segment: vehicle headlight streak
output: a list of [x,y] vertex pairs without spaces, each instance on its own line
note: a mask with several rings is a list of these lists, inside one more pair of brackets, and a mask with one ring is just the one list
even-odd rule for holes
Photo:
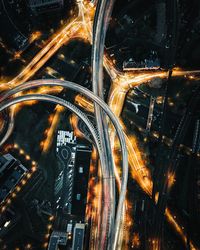
[[[15,105],[10,108],[10,119],[9,123],[8,128],[4,136],[0,142],[0,146],[2,146],[7,140],[11,134],[14,128],[14,119],[17,113],[24,105],[23,103],[18,103],[20,104]],[[62,87],[55,86],[51,88],[47,87],[40,87],[37,89],[33,91],[28,91],[27,94],[34,94],[41,93],[39,94],[52,93],[59,93],[62,89]],[[25,106],[26,105],[31,105],[37,102],[33,100],[34,101],[26,102]]]
[[[123,172],[122,170],[121,188],[119,196],[119,201],[117,209],[117,217],[122,218],[124,211],[123,203],[124,203],[126,192],[128,176],[128,159],[126,145],[125,141],[124,134],[118,120],[106,104],[99,98],[87,89],[80,86],[76,84],[71,82],[67,82],[56,80],[39,80],[37,81],[33,81],[19,86],[13,89],[6,93],[0,100],[3,101],[10,96],[27,89],[36,87],[44,85],[56,85],[66,87],[82,93],[90,98],[99,105],[103,108],[104,112],[108,115],[112,122],[115,128],[120,141],[120,145],[122,149],[122,166]],[[0,110],[1,112],[5,108],[10,106],[11,104],[15,104],[22,101],[31,100],[44,100],[53,102],[64,106],[68,108],[73,112],[74,112],[86,123],[92,134],[95,140],[99,152],[101,163],[102,164],[105,162],[102,160],[101,149],[96,132],[95,130],[92,130],[93,126],[89,121],[87,117],[75,106],[59,98],[48,95],[28,95],[26,96],[20,96],[8,101],[1,105]],[[118,241],[118,235],[115,233],[113,241]],[[104,187],[103,191],[106,198],[108,190]],[[102,178],[104,181],[104,178],[113,178],[113,177],[103,175]],[[118,221],[116,221],[114,231],[118,226]],[[103,167],[101,171],[104,171]],[[110,202],[115,202],[114,200]],[[102,242],[102,239],[99,240]],[[109,216],[113,216],[112,214]]]
[[[98,244],[98,233],[99,227],[97,226],[99,222],[98,218],[100,214],[101,210],[102,185],[101,184],[101,167],[98,167],[99,159],[97,151],[95,147],[93,147],[90,164],[90,176],[88,184],[87,206],[86,209],[86,222],[89,218],[91,219],[90,240],[89,248],[90,250],[94,250]],[[85,138],[91,141],[91,138],[87,138],[83,132],[81,132],[79,127],[78,126],[79,118],[74,114],[72,114],[70,118],[70,123],[73,128],[75,136],[81,138]],[[94,106],[91,104],[90,102],[91,106]],[[82,95],[77,95],[80,96]]]
[[[125,127],[122,121],[120,121],[122,127],[124,131],[127,146],[128,154],[129,165],[131,169],[130,170],[133,179],[135,179],[144,192],[150,196],[151,198],[152,194],[152,189],[153,185],[149,171],[142,160],[141,153],[138,147],[137,142],[135,137],[128,135]],[[172,213],[169,208],[166,208],[165,213],[166,218],[167,220],[175,230],[177,233],[181,238],[186,245],[187,243],[187,239],[183,230]],[[112,131],[110,135],[111,139],[112,144],[113,142],[112,149],[114,149],[116,142],[115,137],[115,133],[116,132]],[[118,185],[120,185],[119,172],[118,168],[116,172],[115,171],[116,178]],[[192,250],[196,249],[193,244],[194,243],[190,242],[190,246]],[[114,152],[114,157],[116,160],[119,156],[115,153]],[[90,104],[86,105],[89,106],[91,112],[91,104],[89,105]],[[84,103],[89,101],[85,100],[84,99]]]
[[[71,18],[70,22],[57,34],[50,41],[33,59],[18,76],[9,82],[0,85],[0,90],[5,90],[18,85],[26,81],[36,73],[52,55],[54,55],[62,45],[77,37],[85,39],[90,42],[92,42],[92,24],[94,17],[95,6],[88,2],[81,0],[77,2],[79,10],[78,16]],[[119,72],[108,55],[104,55],[104,66],[111,78],[112,84],[110,92],[110,96],[108,102],[112,111],[119,117],[121,113],[126,95],[129,90],[143,83],[145,83],[156,77],[166,79],[168,75],[168,71],[164,71],[160,70],[155,72],[142,72],[138,73],[132,72]],[[140,154],[140,152],[136,144],[134,149],[132,144],[128,149],[131,153],[136,152],[135,158],[137,159],[129,161],[133,173],[137,173],[132,176],[137,179],[139,184],[151,197],[151,188],[147,187],[143,179],[143,176],[135,165]],[[174,68],[172,71],[172,76],[177,77],[183,76],[184,77],[189,76],[191,80],[196,80],[195,74],[199,74],[200,70],[192,71],[185,71],[179,68]],[[2,145],[7,140],[13,129],[15,113],[14,108],[10,115],[11,121],[8,130],[4,138],[1,142]],[[178,224],[172,223],[177,232],[181,235],[183,231],[177,229]],[[149,178],[148,183],[153,182]]]
[[[103,72],[103,60],[105,39],[107,28],[109,23],[109,19],[111,16],[114,0],[103,0],[101,1],[97,1],[97,4],[93,26],[93,31],[92,54],[92,84],[93,92],[104,100]],[[104,188],[108,187],[108,192],[106,196],[103,196],[103,201],[109,203],[109,200],[115,200],[115,188],[114,169],[114,165],[113,156],[111,148],[110,139],[108,129],[108,123],[104,112],[98,105],[94,104],[96,121],[98,132],[100,136],[100,141],[102,148],[102,153],[104,161],[102,167],[106,167],[101,173],[109,177],[103,182]],[[102,207],[101,216],[102,221],[100,223],[104,224],[103,230],[101,232],[101,236],[102,242],[99,242],[99,248],[103,250],[106,249],[111,249],[115,250],[118,246],[120,241],[120,235],[121,225],[123,220],[124,215],[117,213],[115,218],[115,203],[111,203],[111,206],[105,209],[106,205]],[[119,198],[118,209],[120,206],[120,211],[125,211],[124,205]],[[113,227],[114,223],[114,218],[115,220],[115,228]]]

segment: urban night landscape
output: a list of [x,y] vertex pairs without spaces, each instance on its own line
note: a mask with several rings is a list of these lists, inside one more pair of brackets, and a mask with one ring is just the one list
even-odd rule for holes
[[200,250],[200,112],[198,108],[200,104],[200,0],[25,0],[0,0],[0,246],[0,250],[134,250]]

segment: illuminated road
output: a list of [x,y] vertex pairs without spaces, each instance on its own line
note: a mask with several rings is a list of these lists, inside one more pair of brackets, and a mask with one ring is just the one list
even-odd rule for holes
[[[78,1],[78,16],[71,19],[67,25],[56,35],[51,39],[49,43],[42,49],[39,52],[23,70],[13,79],[7,83],[2,83],[0,86],[0,90],[4,91],[19,85],[30,79],[57,51],[65,44],[70,41],[78,37],[91,41],[92,22],[94,14],[94,8],[92,4],[85,2],[86,5],[84,6],[82,1]],[[14,124],[14,118],[16,114],[16,108],[17,107],[13,106],[10,111],[10,119],[11,121],[7,132],[2,140],[0,144],[1,145],[7,141],[13,130]],[[87,33],[85,29],[86,29],[87,27]]]
[[[118,205],[119,211],[118,209],[117,213],[120,211],[120,214],[117,214],[115,220],[115,203],[113,202],[115,199],[115,189],[114,168],[114,164],[111,147],[106,116],[99,106],[95,105],[95,117],[98,130],[100,136],[100,140],[102,147],[102,153],[104,156],[105,161],[104,166],[102,173],[102,177],[107,175],[106,182],[103,183],[105,186],[106,193],[103,193],[103,200],[102,213],[101,217],[102,219],[101,224],[105,225],[101,231],[101,237],[104,241],[99,243],[99,249],[115,249],[119,239],[119,232],[121,227],[121,211],[123,211],[123,201],[119,200]],[[97,1],[97,5],[95,15],[93,27],[92,58],[92,84],[93,92],[104,100],[103,72],[103,64],[104,50],[105,38],[107,29],[111,15],[112,11],[113,1],[101,0],[103,1]],[[124,193],[123,197],[125,197],[126,189],[120,191]]]
[[[123,131],[119,122],[116,117],[109,108],[103,101],[88,90],[74,83],[61,81],[57,80],[39,80],[37,81],[33,81],[19,86],[7,92],[0,100],[2,102],[7,98],[12,95],[16,96],[16,93],[26,90],[30,88],[41,86],[60,86],[70,88],[76,91],[80,92],[90,98],[103,108],[105,113],[109,116],[116,130],[119,139],[122,152],[122,167],[123,171],[122,172],[121,189],[119,195],[119,200],[123,204],[125,200],[125,196],[127,187],[128,173],[128,157],[126,149],[126,145]],[[39,95],[28,95],[17,97],[13,99],[2,105],[2,110],[7,106],[8,108],[11,104],[13,105],[24,100],[43,100],[43,99],[56,102],[67,107],[71,110],[75,112],[83,121],[85,116],[81,116],[82,112],[72,104],[71,105],[67,102],[59,98],[53,97],[49,95]],[[124,207],[118,202],[117,211],[118,216],[122,217],[124,213]],[[106,243],[106,239],[105,236],[101,234],[99,240],[103,247]],[[101,166],[104,162],[104,158],[103,160],[104,155],[102,154],[102,150],[97,147],[99,149],[99,153],[101,162]],[[108,193],[109,185],[103,186],[103,192]],[[104,205],[110,206],[110,202],[115,202],[115,200],[111,201],[105,197],[107,199],[104,201],[109,203]],[[107,181],[107,176],[102,176],[102,181]],[[118,239],[118,234],[113,236]],[[95,132],[91,131],[93,136]],[[108,213],[108,216],[114,216]],[[69,108],[73,106],[73,110]],[[88,123],[85,124],[90,123],[87,117]],[[99,142],[97,138],[96,143]]]
[[[146,167],[142,159],[141,153],[138,147],[136,139],[133,137],[129,137],[126,132],[125,127],[121,122],[123,129],[124,127],[125,136],[127,147],[129,159],[129,164],[132,177],[136,180],[139,185],[143,190],[146,193],[151,197],[152,195],[152,189],[153,185],[151,177],[149,171]],[[184,242],[186,245],[187,240],[184,232],[181,226],[177,222],[175,217],[172,213],[169,208],[166,208],[165,212],[166,218],[167,220],[174,229],[180,236],[181,238]],[[115,137],[115,133],[116,132],[112,131],[110,136],[113,141],[113,146],[114,148]],[[121,111],[121,108],[117,102],[116,101],[116,106],[114,106],[114,111],[120,109]],[[191,249],[196,249],[191,242],[190,245],[191,245]],[[92,105],[87,105],[85,106],[90,107]],[[120,92],[116,91],[116,95]],[[91,108],[90,109],[89,111],[93,111],[92,110]],[[118,178],[120,177],[116,177],[119,182]],[[83,101],[86,102],[86,100]],[[118,175],[118,173],[115,174]]]
[[[25,82],[33,76],[58,50],[62,45],[78,37],[88,41],[92,44],[92,24],[96,7],[86,1],[77,1],[79,12],[77,17],[72,18],[66,26],[57,34],[49,42],[33,59],[22,71],[22,72],[11,81],[0,86],[1,90],[6,90],[17,86]],[[119,72],[107,54],[102,55],[104,48],[102,47],[93,51],[97,56],[93,63],[93,83],[96,87],[96,93],[102,97],[103,88],[101,63],[100,58],[102,58],[104,66],[112,81],[111,87],[108,100],[108,104],[115,115],[119,118],[121,114],[126,96],[129,90],[141,84],[147,83],[151,80],[157,77],[164,79],[168,78],[168,71],[163,70],[143,72]],[[152,195],[152,180],[149,171],[142,160],[141,153],[138,147],[136,139],[125,133],[125,138],[129,156],[129,163],[132,176],[143,190],[146,193],[151,197]],[[109,177],[104,183],[104,197],[111,207],[115,204],[110,201],[114,200],[113,193],[114,188],[112,160],[108,165],[108,158],[109,145],[107,132],[104,136],[100,144],[104,143],[103,149],[108,146],[102,158],[102,172],[104,177]],[[102,249],[106,248],[107,240],[106,233],[112,230],[112,226],[114,214],[108,210],[115,210],[104,206],[103,221],[107,225],[103,229],[100,236],[101,240],[100,245]],[[57,126],[62,110],[57,105],[54,119],[51,124],[46,140],[42,146],[46,153],[51,145],[52,135]],[[186,242],[186,237],[180,225],[176,222],[174,217],[168,208],[165,211],[166,217],[169,222],[174,228],[176,232],[180,235],[184,242]],[[172,77],[181,77],[190,76],[195,81],[195,75],[200,73],[200,71],[190,71],[174,68],[172,72]],[[17,111],[17,105],[11,108],[9,129],[0,144],[2,145],[9,137],[13,130],[15,114]],[[110,134],[112,151],[114,150],[115,136],[116,132],[111,128]],[[101,121],[105,121],[102,115],[97,110],[97,124],[101,125]],[[121,187],[121,183],[117,167],[114,170],[119,188]],[[96,21],[97,28],[96,35],[100,35],[99,42],[101,39],[101,26],[97,25],[97,21],[102,19],[98,18]],[[116,247],[117,241],[121,241],[122,237],[121,231],[119,237],[115,236],[114,248]],[[48,89],[44,90],[38,89],[38,93],[48,93],[53,90]],[[62,87],[54,91],[60,93]],[[117,226],[117,236],[121,228]],[[118,214],[124,214],[120,208]],[[16,94],[15,98],[20,96],[20,94]],[[103,127],[101,127],[98,132],[102,131]],[[121,123],[126,133],[125,128],[122,122]],[[84,99],[79,101],[80,105]],[[116,222],[119,226],[120,221]],[[104,129],[107,125],[104,123]],[[96,43],[93,45],[98,47]],[[105,16],[107,14],[102,12]],[[40,83],[43,84],[45,80]],[[99,231],[97,235],[101,233]],[[121,189],[125,192],[126,190]],[[92,106],[90,102],[90,107]]]

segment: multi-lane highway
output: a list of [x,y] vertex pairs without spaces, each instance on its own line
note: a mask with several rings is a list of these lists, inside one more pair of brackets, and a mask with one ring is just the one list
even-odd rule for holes
[[[24,83],[29,79],[55,54],[62,45],[78,37],[93,43],[93,49],[92,64],[93,74],[92,76],[94,93],[103,99],[103,64],[111,79],[111,86],[107,102],[113,113],[109,113],[108,108],[93,94],[93,100],[97,101],[112,118],[118,130],[121,140],[123,159],[123,174],[121,178],[118,169],[113,162],[115,138],[116,133],[112,126],[108,125],[104,114],[99,108],[95,106],[96,116],[98,128],[98,132],[93,128],[91,129],[92,124],[87,121],[85,116],[72,105],[65,102],[65,106],[69,108],[76,113],[87,123],[91,130],[100,153],[100,157],[102,170],[103,202],[101,212],[99,216],[98,246],[102,249],[114,249],[121,248],[121,244],[123,236],[123,230],[122,223],[125,210],[125,200],[127,176],[127,164],[129,163],[131,174],[145,193],[152,197],[152,180],[148,169],[143,161],[135,138],[129,136],[122,121],[120,121],[122,127],[125,133],[125,138],[120,128],[118,118],[120,118],[126,96],[129,90],[141,84],[146,83],[157,77],[166,79],[169,75],[167,70],[135,72],[122,72],[117,69],[108,55],[104,53],[104,45],[106,30],[111,13],[113,1],[103,1],[98,3],[97,11],[94,18],[95,5],[89,2],[78,0],[77,5],[79,10],[77,17],[73,17],[63,29],[55,35],[22,71],[11,81],[0,86],[1,90],[6,90],[18,87],[1,98],[1,102],[11,94],[15,96],[13,100],[12,104],[27,100],[45,100],[62,103],[59,99],[53,99],[43,96],[32,95],[28,97],[24,97],[18,92],[32,87],[44,85],[46,90],[38,89],[39,94],[52,92],[52,89],[46,89],[46,86],[58,85],[61,87],[54,92],[60,92],[64,86],[74,88],[68,82],[65,86],[64,82],[56,80],[53,81],[47,80],[38,81],[30,83]],[[165,214],[169,222],[180,236],[186,242],[184,233],[181,227],[176,221],[169,209],[166,207]],[[200,73],[200,71],[186,71],[175,67],[172,71],[172,77],[180,77],[191,76],[195,79],[194,75]],[[2,144],[6,141],[12,132],[15,118],[16,106],[12,106],[10,114],[10,123],[6,134],[1,143]],[[119,190],[119,203],[115,217],[115,188],[114,173],[118,184]],[[79,86],[74,85],[77,90],[87,95],[89,93]],[[92,41],[92,28],[93,18],[94,20],[94,38]],[[127,162],[125,150],[126,143],[129,157]],[[58,118],[52,127],[52,131],[56,129],[56,124],[59,120]],[[60,109],[56,109],[57,115],[60,116]],[[46,152],[51,144],[47,143]],[[53,134],[49,132],[49,137]],[[78,102],[84,101],[84,98]],[[108,132],[109,127],[110,135]]]
[[[102,153],[104,156],[105,161],[103,167],[102,176],[106,177],[104,182],[105,188],[102,189],[108,193],[103,193],[102,202],[103,200],[102,213],[102,220],[100,223],[104,224],[103,230],[101,232],[102,236],[101,239],[106,239],[105,242],[100,242],[99,248],[105,249],[109,248],[111,249],[115,249],[118,238],[121,223],[120,222],[123,209],[123,204],[120,199],[119,203],[115,222],[114,224],[115,216],[115,189],[114,168],[114,164],[108,130],[108,124],[105,113],[101,110],[99,106],[95,105],[95,114],[96,122],[98,130],[100,136],[100,140],[102,147]],[[92,59],[92,82],[93,92],[104,100],[103,70],[103,64],[104,50],[105,38],[109,20],[111,16],[113,3],[114,1],[102,0],[104,1],[97,1],[97,5],[95,15],[93,27]],[[126,189],[123,191],[125,196]]]
[[[4,95],[0,100],[3,101],[10,96],[13,95],[15,96],[18,92],[26,90],[30,88],[37,87],[42,85],[50,86],[59,85],[57,86],[67,87],[80,92],[84,94],[90,98],[103,108],[104,111],[109,117],[113,123],[120,142],[122,153],[122,167],[123,171],[121,185],[121,189],[126,191],[128,176],[128,159],[125,140],[123,131],[119,122],[116,117],[109,108],[103,101],[88,90],[74,83],[61,81],[57,80],[40,80],[34,81],[29,83],[23,84],[11,90]],[[4,105],[3,103],[2,110],[6,107],[8,107],[12,104],[13,105],[16,103],[27,100],[41,100],[45,99],[46,100],[53,101],[57,100],[57,104],[64,105],[77,114],[81,119],[85,121],[86,117],[88,122],[85,123],[91,125],[87,127],[91,128],[92,124],[91,124],[86,116],[82,115],[82,112],[73,105],[65,101],[55,97],[47,96],[39,94],[41,95],[31,95],[27,96],[15,97],[16,101],[13,99],[9,101]],[[103,185],[103,193],[104,191],[106,196],[103,204],[107,210],[110,206],[110,202],[115,203],[115,199],[111,200],[107,195],[109,191],[109,185]],[[107,239],[104,234],[98,235],[100,243],[102,247],[106,246]],[[124,212],[123,205],[122,208],[119,202],[117,210],[118,216],[122,217]],[[122,204],[124,204],[125,196],[125,192],[120,191],[119,198]],[[101,147],[97,147],[100,154],[101,166],[104,160]],[[109,178],[108,180],[107,176],[102,176],[102,181],[112,180]],[[100,145],[99,141],[98,136],[95,137],[98,139],[94,141]],[[109,213],[111,212],[108,209],[107,215],[110,216],[114,215]],[[92,134],[96,136],[95,129]],[[105,220],[107,221],[107,216]]]

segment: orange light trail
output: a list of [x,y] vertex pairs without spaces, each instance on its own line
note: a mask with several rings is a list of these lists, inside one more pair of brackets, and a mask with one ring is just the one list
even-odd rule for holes
[[[92,23],[94,16],[95,7],[86,1],[78,1],[79,12],[78,17],[73,17],[67,25],[57,34],[51,40],[33,59],[22,71],[22,72],[7,84],[1,84],[1,89],[4,90],[18,85],[30,79],[58,50],[62,45],[77,37],[87,40],[91,43]],[[115,69],[114,63],[106,54],[104,57],[104,66],[113,81],[110,92],[108,103],[115,114],[119,117],[122,110],[127,92],[132,88],[149,81],[156,77],[164,79],[168,78],[168,72],[164,71],[139,73],[131,72],[120,72]],[[148,170],[143,163],[140,150],[138,148],[135,138],[129,138],[126,134],[126,138],[129,156],[129,162],[131,169],[132,176],[136,179],[138,183],[147,194],[151,196],[152,190],[152,181]],[[59,117],[62,111],[56,107],[56,112],[52,119],[50,128],[47,132],[46,140],[43,141],[41,146],[44,152],[48,150],[52,142],[53,134],[59,120]],[[190,77],[200,73],[200,71],[185,71],[177,68],[172,71],[172,76],[177,77],[190,75]],[[182,230],[178,232],[181,234]]]
[[[20,84],[25,82],[33,76],[58,50],[61,47],[65,44],[77,37],[85,39],[91,42],[92,38],[91,32],[92,30],[92,24],[94,16],[95,10],[94,5],[86,1],[78,3],[79,12],[77,17],[72,17],[68,24],[64,26],[65,27],[54,36],[46,46],[42,49],[40,51],[22,71],[13,79],[7,83],[1,84],[0,87],[1,90],[5,90],[11,87],[14,87]],[[39,37],[39,32],[36,32],[32,38]],[[87,28],[87,33],[86,31]]]
[[94,105],[91,103],[92,102],[83,96],[79,94],[77,95],[76,95],[75,99],[75,103],[89,112],[92,113],[94,112]]
[[97,152],[95,148],[93,148],[91,156],[90,166],[90,170],[89,171],[90,175],[88,185],[87,205],[86,210],[86,216],[87,220],[90,218],[96,209],[96,207],[97,201],[93,201],[97,198],[96,195],[95,190],[98,189],[96,190],[100,189],[96,186],[98,185],[95,180],[96,180],[96,177],[98,174],[97,166],[98,156]]
[[168,173],[167,180],[168,189],[169,189],[174,185],[175,181],[175,173]]
[[[87,219],[88,221],[90,217],[92,223],[90,233],[90,244],[89,249],[96,249],[95,247],[97,243],[96,242],[99,229],[99,215],[101,211],[102,188],[102,185],[100,180],[101,178],[101,170],[99,165],[98,167],[98,154],[97,150],[93,147],[90,164],[90,172],[88,186],[87,204],[86,209],[86,221]],[[74,132],[74,134],[78,137],[83,138],[84,136],[78,127],[78,120],[79,118],[74,114],[72,114],[70,119],[70,123],[73,128]]]
[[[144,162],[142,158],[141,152],[137,144],[136,138],[133,136],[128,135],[128,134],[122,121],[120,121],[125,133],[124,133],[126,141],[128,153],[128,156],[130,171],[133,179],[135,179],[144,192],[148,194],[151,198],[152,192],[153,184],[150,173]],[[175,230],[180,236],[182,240],[186,243],[186,238],[185,234],[183,230],[176,221],[173,216],[169,208],[167,208],[165,213],[167,220]],[[118,164],[120,159],[119,158],[118,154],[116,153],[115,149],[117,145],[115,138],[115,134],[113,130],[111,130],[110,135],[111,141],[111,145],[113,150],[116,168],[115,173],[118,186],[120,185],[120,172]],[[195,249],[192,242],[190,242],[190,244],[193,248],[193,250],[195,250]],[[120,114],[118,113],[117,113],[119,118]],[[119,102],[117,103],[116,101],[116,105],[120,103]],[[79,102],[81,102],[81,99],[79,99]],[[118,106],[118,108],[120,108],[121,109],[122,108]],[[82,102],[85,103],[85,100]],[[117,90],[116,93],[118,93]]]
[[132,248],[136,248],[136,249],[140,247],[141,241],[140,243],[140,238],[138,233],[134,233],[133,235],[132,242]]
[[158,239],[154,238],[149,240],[150,246],[149,245],[150,249],[155,250],[160,250],[160,239]]
[[78,123],[79,119],[77,115],[73,114],[72,114],[70,118],[70,124],[72,125],[74,133],[75,136],[80,138],[84,138],[84,134],[80,131],[78,127]]
[[123,244],[123,248],[124,250],[129,249],[129,245],[131,236],[131,232],[130,234],[132,227],[133,229],[133,215],[132,217],[133,212],[133,208],[131,204],[126,197],[126,209],[124,217],[125,217],[124,220],[123,226],[124,228],[123,239],[124,243]]
[[[181,238],[185,244],[186,246],[187,242],[187,238],[184,233],[184,228],[180,226],[177,222],[175,218],[175,216],[173,216],[170,210],[168,209],[170,208],[166,208],[165,213],[165,215],[168,221],[173,227],[174,229],[175,227],[175,231],[181,236]],[[197,249],[190,240],[190,246],[191,250],[197,250]]]
[[40,38],[42,34],[40,31],[36,31],[32,33],[29,39],[29,43],[31,43]]
[[[59,86],[54,86],[50,87],[46,86],[42,86],[44,87],[39,87],[38,89],[26,91],[26,94],[45,94],[49,93],[47,94],[54,93],[59,93],[61,92],[63,88]],[[15,116],[26,104],[26,106],[30,106],[35,104],[39,102],[35,100],[31,101],[25,101],[14,105],[10,108],[14,110]],[[21,94],[21,93],[17,95],[19,96],[23,94]]]
[[[95,183],[96,181],[96,177],[98,174],[98,166],[97,168],[98,162],[98,155],[97,150],[93,147],[90,164],[90,177],[88,185],[88,190],[87,203],[87,212],[86,214],[88,218],[91,214],[94,209],[95,211],[97,207],[97,203],[98,199],[95,199],[99,191],[100,187],[100,182],[99,184]],[[74,134],[77,136],[75,137],[83,138],[85,137],[83,133],[79,130],[78,126],[78,122],[79,118],[74,114],[72,114],[70,118],[70,123],[73,128]]]

